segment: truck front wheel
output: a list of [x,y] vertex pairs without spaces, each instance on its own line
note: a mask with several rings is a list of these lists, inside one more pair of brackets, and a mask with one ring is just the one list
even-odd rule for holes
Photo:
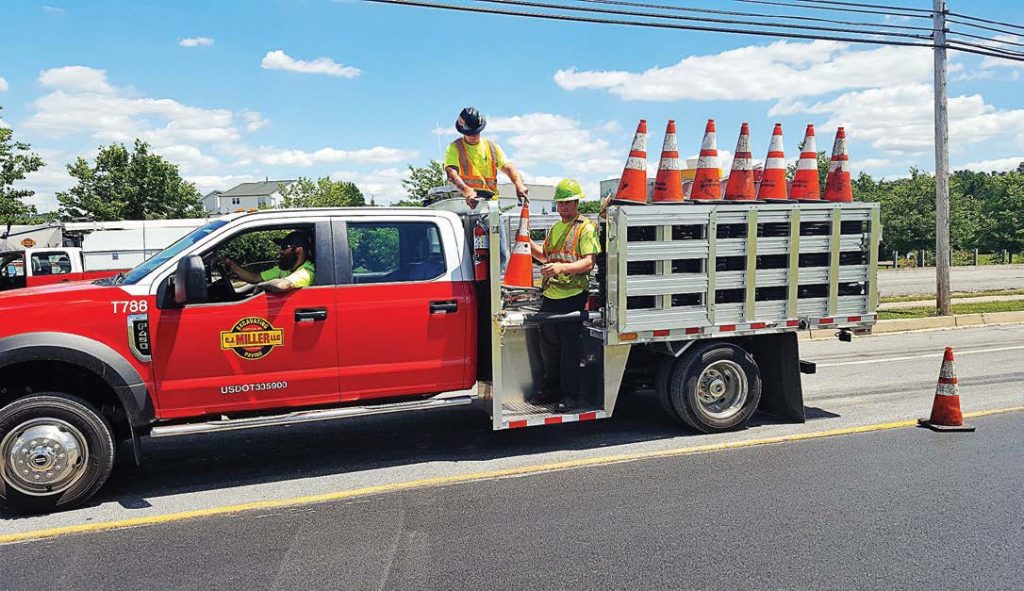
[[708,342],[695,344],[675,361],[666,379],[659,382],[659,387],[664,389],[660,394],[665,405],[673,416],[685,424],[701,432],[710,433],[732,429],[745,423],[756,410],[760,399],[762,385],[758,368],[753,357],[741,348],[733,344]]
[[66,394],[51,392],[21,398],[0,409],[0,506],[19,513],[33,513],[67,509],[81,504],[93,495],[106,481],[113,466],[115,451],[112,430],[107,420],[86,401]]

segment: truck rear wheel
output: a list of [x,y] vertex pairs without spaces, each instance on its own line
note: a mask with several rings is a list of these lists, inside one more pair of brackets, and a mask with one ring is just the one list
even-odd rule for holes
[[665,389],[659,393],[663,403],[674,417],[692,428],[705,433],[725,431],[744,424],[757,409],[762,387],[759,371],[754,358],[741,348],[733,344],[708,342],[696,344],[676,360],[664,381],[660,381],[659,387]]
[[0,409],[0,506],[19,513],[44,512],[72,508],[89,499],[107,480],[114,462],[115,451],[112,430],[106,419],[84,400],[61,393],[43,393],[19,399]]

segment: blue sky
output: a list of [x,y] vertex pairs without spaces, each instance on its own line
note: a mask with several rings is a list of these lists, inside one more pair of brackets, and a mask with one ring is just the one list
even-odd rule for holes
[[[530,20],[371,4],[352,0],[267,0],[240,2],[113,2],[48,0],[4,3],[4,35],[0,37],[0,99],[3,121],[49,163],[21,185],[38,191],[34,201],[43,211],[55,208],[53,193],[72,185],[64,166],[78,156],[92,157],[100,145],[144,137],[204,192],[258,179],[330,176],[355,182],[382,204],[402,197],[400,182],[408,164],[425,165],[453,138],[453,122],[463,105],[476,105],[491,119],[488,129],[532,182],[551,183],[564,176],[576,176],[592,194],[601,180],[619,175],[638,119],[647,118],[650,130],[648,153],[653,176],[666,120],[676,119],[683,155],[697,154],[706,118],[716,118],[724,168],[729,166],[740,122],[750,121],[754,158],[763,159],[774,121],[784,124],[787,158],[794,160],[806,123],[816,124],[819,150],[830,150],[835,126],[846,126],[853,169],[887,177],[905,174],[910,166],[933,168],[930,50]],[[1008,169],[1024,158],[1024,106],[1019,84],[1024,65],[953,52],[950,65],[951,161],[956,168]],[[1024,24],[1024,5],[1017,0],[978,2],[949,0],[951,11]],[[742,3],[693,0],[678,5],[758,11]],[[897,5],[930,8],[929,0],[901,0]],[[870,21],[871,15],[843,15]]]

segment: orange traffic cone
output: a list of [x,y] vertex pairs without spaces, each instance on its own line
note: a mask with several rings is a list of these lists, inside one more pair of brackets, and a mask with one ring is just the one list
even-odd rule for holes
[[678,202],[684,200],[682,184],[682,171],[680,167],[675,121],[669,120],[667,126],[661,157],[652,195],[652,202]]
[[626,164],[624,168],[616,194],[614,199],[643,203],[647,202],[647,181],[646,172],[647,168],[646,141],[647,130],[646,125],[646,120],[640,120]]
[[824,200],[834,202],[852,202],[853,198],[845,131],[843,127],[838,127],[826,182]]
[[514,244],[511,250],[510,257],[502,284],[505,287],[527,289],[534,287],[533,281],[531,243],[529,225],[529,214],[528,203],[523,203],[519,226]]
[[774,128],[770,145],[756,199],[763,200],[783,200],[787,199],[786,167],[784,157],[784,151],[781,124],[777,123]]
[[708,119],[693,184],[690,194],[690,200],[717,200],[721,199],[720,188],[720,169],[717,149],[715,124],[713,119]]
[[734,156],[732,167],[725,193],[725,200],[755,200],[755,191],[752,158],[750,149],[749,130],[748,125],[745,121],[742,125]]
[[938,431],[974,431],[976,428],[964,424],[960,404],[958,389],[958,382],[955,372],[953,349],[946,346],[937,385],[930,419],[919,419],[919,424]]
[[818,175],[817,156],[813,124],[808,124],[806,130],[802,148],[793,180],[789,199],[798,200],[821,200],[820,184]]

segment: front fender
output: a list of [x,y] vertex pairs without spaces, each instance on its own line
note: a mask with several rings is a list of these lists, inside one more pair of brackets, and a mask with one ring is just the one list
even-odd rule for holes
[[19,334],[0,339],[0,372],[6,367],[22,362],[37,361],[59,361],[80,367],[97,375],[111,387],[124,408],[130,424],[134,427],[147,426],[155,420],[154,407],[143,379],[131,364],[112,348],[100,342],[78,335],[54,332],[36,332]]

